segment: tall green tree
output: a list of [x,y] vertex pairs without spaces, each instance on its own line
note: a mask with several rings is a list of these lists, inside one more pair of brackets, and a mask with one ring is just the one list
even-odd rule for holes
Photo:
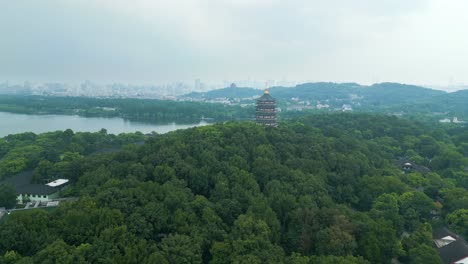
[[446,221],[450,228],[454,231],[464,236],[464,237],[468,237],[468,209],[459,209],[447,215]]
[[16,204],[17,200],[17,196],[15,188],[10,184],[0,184],[0,207],[11,208],[13,208]]
[[409,263],[414,264],[441,264],[442,262],[438,254],[434,249],[434,248],[428,245],[424,244],[422,244],[410,250],[408,256],[409,254]]

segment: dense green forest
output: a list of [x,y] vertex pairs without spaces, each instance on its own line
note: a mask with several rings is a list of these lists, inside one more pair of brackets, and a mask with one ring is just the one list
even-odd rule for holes
[[[68,178],[72,183],[62,195],[81,197],[77,202],[62,203],[55,211],[31,210],[9,215],[0,222],[0,263],[324,263],[388,263],[397,258],[403,263],[442,263],[432,246],[431,233],[432,227],[444,225],[463,236],[468,237],[468,128],[435,128],[394,117],[365,114],[323,114],[303,117],[281,123],[278,128],[267,128],[248,122],[230,122],[146,137],[140,134],[109,135],[103,131],[96,133],[57,132],[38,135],[27,133],[0,138],[0,166],[9,174],[32,169],[36,180],[47,178]],[[401,156],[428,168],[430,172],[403,172],[396,162]],[[104,151],[110,147],[118,147],[118,151]],[[134,144],[144,139],[145,144]]]
[[235,120],[243,119],[252,117],[252,108],[243,108],[239,106],[226,106],[221,104],[217,104],[193,102],[181,102],[161,100],[139,99],[109,99],[78,97],[60,97],[38,96],[10,95],[0,95],[0,111],[16,113],[31,114],[55,114],[78,115],[89,117],[119,117],[130,120],[135,120],[153,122],[187,122],[191,123],[199,121],[201,117],[212,118],[218,121]]
[[10,135],[0,139],[0,181],[6,177],[22,171],[36,169],[35,173],[46,167],[52,170],[41,174],[50,178],[64,174],[62,170],[67,169],[71,170],[74,168],[69,167],[71,161],[77,158],[102,153],[113,152],[125,146],[139,144],[143,143],[146,137],[141,132],[131,133],[124,133],[117,135],[107,134],[107,130],[103,129],[97,133],[83,132],[74,133],[72,130],[68,129],[62,132],[57,131],[37,135],[31,132],[19,134]]

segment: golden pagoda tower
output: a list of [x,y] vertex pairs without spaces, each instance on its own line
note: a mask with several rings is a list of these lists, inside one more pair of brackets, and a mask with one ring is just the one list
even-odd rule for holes
[[256,123],[260,125],[275,127],[277,126],[276,115],[276,101],[269,93],[269,91],[267,87],[264,91],[264,93],[261,97],[256,100]]

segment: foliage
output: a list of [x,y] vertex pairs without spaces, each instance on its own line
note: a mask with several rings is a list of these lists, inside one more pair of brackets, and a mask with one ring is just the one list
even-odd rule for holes
[[[0,261],[46,262],[114,263],[388,263],[397,258],[406,263],[438,263],[437,253],[431,248],[431,227],[433,211],[461,235],[466,228],[466,212],[468,195],[462,175],[468,163],[463,144],[468,130],[442,130],[388,116],[353,114],[309,116],[283,123],[277,128],[267,128],[247,122],[233,122],[189,129],[151,137],[89,133],[57,132],[39,135],[29,134],[12,135],[3,139],[2,159],[25,158],[26,168],[33,170],[38,180],[63,174],[72,181],[68,193],[81,198],[76,202],[62,203],[56,211],[48,212],[35,210],[13,214],[0,224]],[[419,162],[430,169],[429,173],[413,172],[404,174],[395,161],[407,156],[420,157]],[[118,150],[109,152],[97,150],[116,146]],[[442,161],[448,152],[456,160]],[[134,145],[135,139],[146,140],[144,144]]]
[[468,209],[459,209],[447,215],[447,222],[450,228],[456,232],[457,232],[465,237],[468,237]]
[[89,117],[120,117],[126,119],[135,121],[164,122],[198,122],[202,116],[212,118],[218,121],[230,120],[242,118],[251,118],[252,108],[243,108],[239,106],[226,106],[219,104],[192,102],[183,102],[162,100],[138,99],[97,98],[75,97],[24,96],[12,95],[0,95],[0,111],[7,112],[29,114],[58,114],[77,115]]
[[11,208],[13,208],[15,206],[17,197],[16,192],[14,188],[15,187],[10,184],[0,184],[0,207]]
[[141,133],[113,135],[109,135],[104,131],[95,133],[83,132],[75,133],[69,129],[62,132],[61,131],[45,133],[37,135],[29,132],[20,134],[10,135],[0,140],[3,144],[0,153],[0,181],[6,177],[11,176],[25,170],[33,170],[33,177],[35,182],[39,183],[46,179],[48,180],[61,177],[64,178],[73,178],[77,177],[75,167],[82,161],[84,156],[108,152],[115,152],[124,146],[139,143],[145,141],[145,136]]
[[[294,87],[270,87],[270,92],[277,100],[282,109],[287,109],[289,105],[304,106],[314,106],[319,103],[326,104],[331,107],[326,110],[315,109],[311,111],[306,108],[303,111],[317,112],[340,110],[344,104],[351,105],[354,111],[397,114],[417,120],[424,120],[435,122],[446,117],[451,118],[455,116],[464,119],[468,118],[468,108],[466,102],[468,98],[468,90],[463,90],[450,93],[418,86],[395,83],[379,83],[368,86],[360,85],[356,83],[340,83],[319,82],[299,84]],[[253,103],[252,97],[259,97],[263,91],[250,88],[243,88],[234,86],[210,91],[203,93],[193,93],[182,96],[191,98],[208,100],[216,98],[242,98],[245,103]],[[302,116],[304,112],[300,111],[282,111],[279,116],[285,117]]]

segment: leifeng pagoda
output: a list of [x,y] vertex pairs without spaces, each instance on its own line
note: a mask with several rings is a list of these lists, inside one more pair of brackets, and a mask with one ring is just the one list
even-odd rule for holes
[[268,89],[264,89],[264,93],[261,97],[257,99],[256,104],[256,123],[261,125],[268,126],[276,127],[277,126],[276,117],[276,101],[269,93]]

